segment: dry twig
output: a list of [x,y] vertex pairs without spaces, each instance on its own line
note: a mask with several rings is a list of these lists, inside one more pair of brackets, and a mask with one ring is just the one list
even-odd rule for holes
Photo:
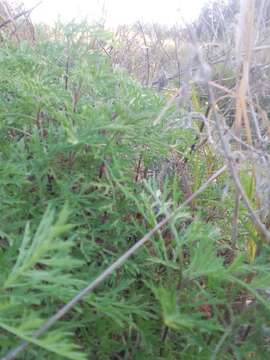
[[11,16],[6,20],[1,23],[0,24],[0,29],[4,27],[18,19],[23,16],[28,16],[41,4],[43,0],[40,0],[36,5],[31,8],[27,10],[25,10],[19,13],[12,17]]

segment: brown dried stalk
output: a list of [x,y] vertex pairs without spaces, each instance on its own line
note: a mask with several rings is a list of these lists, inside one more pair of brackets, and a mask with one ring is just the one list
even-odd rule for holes
[[[243,188],[236,169],[235,163],[230,151],[229,146],[224,136],[224,133],[218,118],[217,113],[214,107],[213,110],[216,125],[219,135],[223,151],[228,164],[228,168],[231,174],[233,180],[235,184],[237,191],[241,197],[245,205],[249,212],[250,217],[259,232],[268,243],[270,243],[270,233],[257,215],[253,209],[245,192]],[[213,91],[209,85],[209,94],[211,101],[215,101]]]
[[253,42],[253,26],[254,18],[255,4],[254,0],[246,0],[241,2],[241,15],[240,19],[237,46],[239,50],[238,57],[240,68],[239,79],[236,94],[236,109],[235,128],[235,132],[237,137],[241,138],[240,129],[241,131],[242,120],[243,120],[248,142],[252,146],[252,137],[250,125],[248,117],[247,105],[246,98],[248,94],[249,86],[249,73],[252,54]]
[[[251,58],[252,46],[253,20],[254,10],[254,0],[246,0],[243,4],[242,13],[244,14],[243,19],[241,36],[245,39],[244,46],[245,54],[242,66],[242,76],[238,90],[237,97],[236,131],[239,127],[239,134],[241,127],[243,118],[247,120],[247,102],[246,97],[248,93],[249,71],[250,62]],[[238,196],[240,196],[249,213],[249,215],[257,230],[259,232],[266,242],[270,243],[270,232],[262,222],[252,207],[247,195],[244,190],[237,172],[235,161],[230,150],[229,144],[224,134],[224,130],[219,118],[215,104],[217,102],[214,95],[210,80],[206,82],[208,90],[209,99],[212,106],[211,110],[214,115],[215,124],[218,131],[219,136],[223,153],[227,162],[230,173],[235,185]],[[197,38],[192,28],[189,27],[189,33],[195,49],[197,45]],[[249,124],[244,124],[249,126],[245,128],[248,140],[250,141],[251,137],[251,132]],[[204,62],[199,52],[198,57],[203,71],[204,68]],[[245,27],[247,27],[247,34],[244,34]],[[236,133],[236,135],[241,141],[241,133],[238,137]]]

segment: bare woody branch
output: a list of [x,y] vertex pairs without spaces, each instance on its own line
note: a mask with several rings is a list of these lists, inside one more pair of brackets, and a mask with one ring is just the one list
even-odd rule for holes
[[27,10],[25,10],[19,13],[14,16],[9,18],[1,23],[0,24],[0,29],[8,25],[12,22],[18,19],[23,16],[29,16],[42,2],[42,0],[36,4],[36,5],[31,8]]

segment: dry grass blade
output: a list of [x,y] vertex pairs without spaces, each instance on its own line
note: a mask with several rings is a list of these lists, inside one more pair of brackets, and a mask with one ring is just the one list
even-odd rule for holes
[[252,142],[252,136],[248,116],[246,97],[248,93],[249,87],[249,72],[250,68],[253,44],[253,24],[254,18],[255,4],[254,0],[246,0],[241,2],[241,13],[239,27],[239,31],[238,35],[237,44],[238,53],[237,55],[240,68],[239,76],[239,80],[237,88],[236,99],[236,109],[235,130],[237,137],[241,137],[240,133],[242,124],[242,120],[244,121],[245,129],[248,142],[251,146]]

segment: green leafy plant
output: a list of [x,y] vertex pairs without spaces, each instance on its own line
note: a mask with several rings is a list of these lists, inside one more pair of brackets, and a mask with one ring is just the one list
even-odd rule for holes
[[[53,31],[38,29],[38,39],[35,44],[3,42],[0,51],[0,224],[0,356],[4,358],[22,341],[30,343],[17,359],[87,359],[185,359],[249,359],[256,353],[263,360],[269,355],[269,247],[262,243],[258,256],[251,262],[245,245],[247,213],[241,207],[239,215],[239,243],[232,245],[230,227],[233,210],[234,192],[225,190],[231,185],[225,173],[216,178],[208,189],[179,211],[179,206],[220,167],[221,159],[209,150],[192,152],[191,148],[197,138],[197,132],[191,127],[182,127],[188,115],[186,111],[173,104],[160,116],[162,109],[166,108],[166,98],[141,85],[121,68],[116,66],[99,44],[106,42],[119,46],[111,33],[85,23],[64,25],[57,23]],[[83,298],[40,336],[36,332],[61,309],[147,233],[173,213],[170,220],[155,232],[146,245],[102,282],[99,287]],[[199,99],[195,93],[194,100],[199,108]]]

